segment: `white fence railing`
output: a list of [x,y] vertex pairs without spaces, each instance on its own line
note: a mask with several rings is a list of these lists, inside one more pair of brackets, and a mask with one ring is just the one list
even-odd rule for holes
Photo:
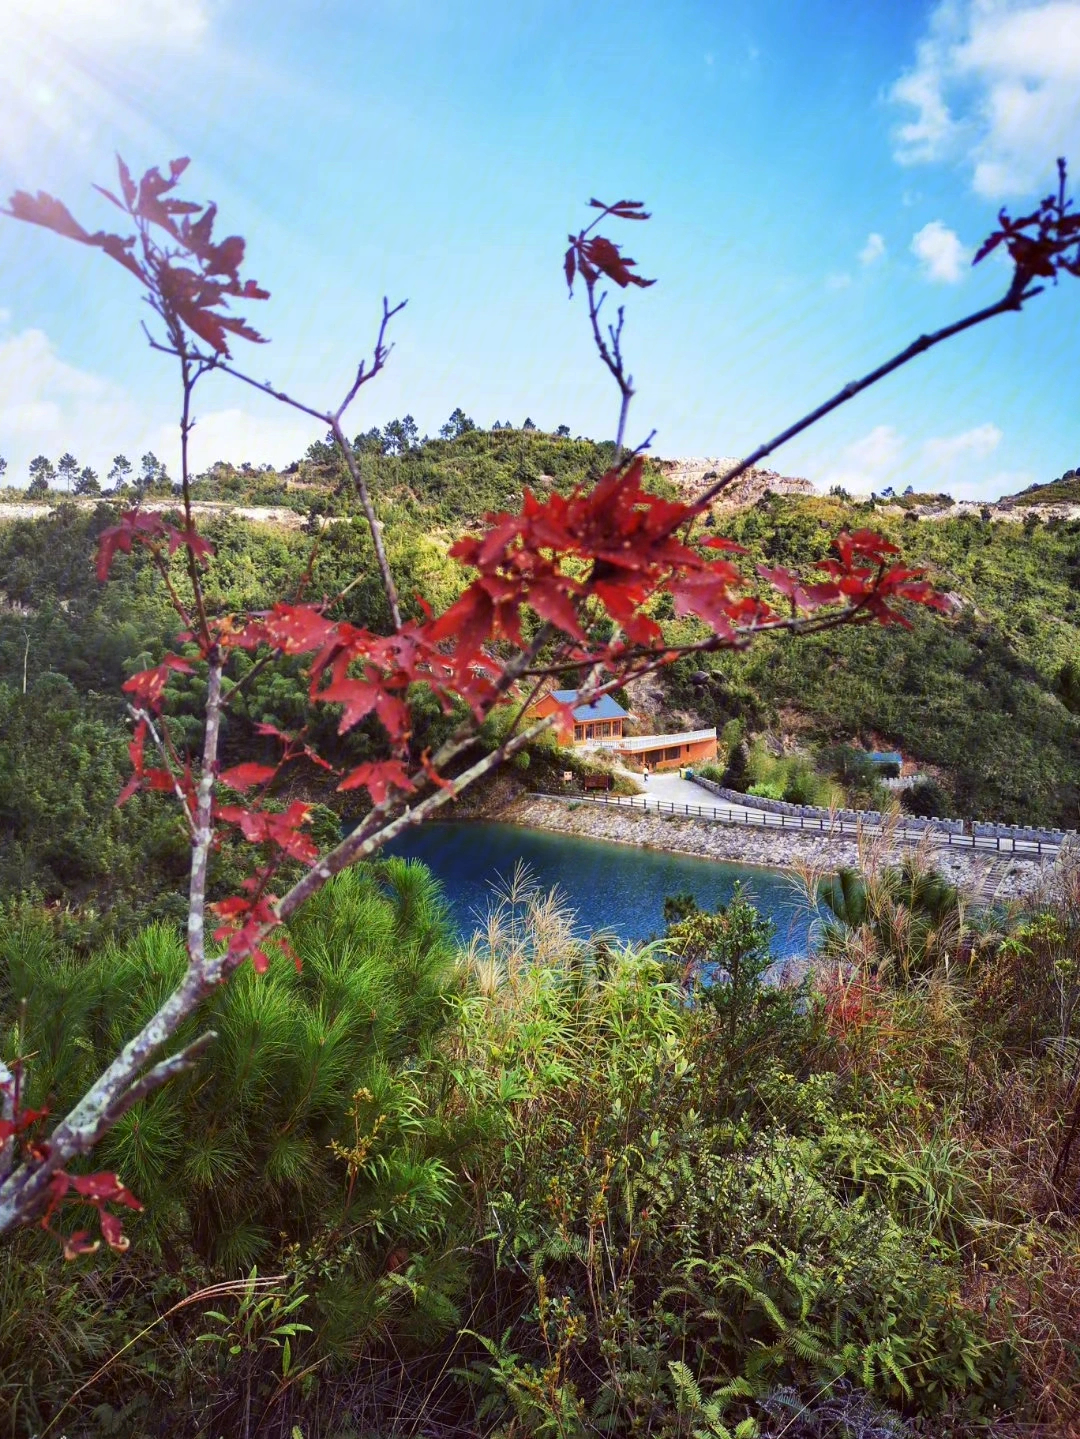
[[876,825],[829,816],[790,815],[740,808],[715,807],[667,801],[644,795],[622,796],[539,792],[538,797],[576,804],[583,803],[699,819],[740,827],[807,832],[831,839],[849,837],[882,835],[900,842],[915,843],[928,841],[936,845],[1029,856],[1057,855],[1060,851],[1059,843],[1043,839],[1004,834],[987,835],[959,834],[935,828],[911,830],[890,821]]
[[638,752],[658,749],[708,740],[716,740],[716,728],[708,728],[695,731],[667,734],[590,739],[578,742],[577,747]]

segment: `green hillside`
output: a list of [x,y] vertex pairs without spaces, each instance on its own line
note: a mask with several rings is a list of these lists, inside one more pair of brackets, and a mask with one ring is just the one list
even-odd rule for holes
[[1011,499],[1016,505],[1024,507],[1036,505],[1080,504],[1080,472],[1074,469],[1070,469],[1057,479],[1049,483],[1032,485]]
[[[988,524],[974,517],[931,522],[893,516],[838,498],[768,497],[723,523],[755,561],[807,566],[827,553],[830,536],[845,525],[879,526],[961,602],[954,619],[917,615],[911,629],[847,629],[804,641],[764,640],[745,653],[711,659],[712,685],[691,682],[699,664],[681,663],[663,678],[671,717],[690,711],[708,725],[740,719],[747,734],[793,728],[811,755],[839,743],[887,744],[940,771],[945,803],[963,815],[1077,825],[1080,766],[1080,523]],[[95,508],[61,504],[49,519],[0,523],[0,894],[35,890],[48,898],[106,901],[114,918],[145,899],[147,873],[154,889],[171,890],[182,856],[169,825],[141,798],[116,812],[128,732],[120,688],[127,675],[160,657],[175,624],[146,559],[122,556],[108,585],[99,585],[92,566],[96,536],[114,518],[115,506],[102,500]],[[611,451],[591,442],[510,429],[490,433],[473,430],[388,454],[369,437],[364,455],[404,597],[423,594],[438,608],[450,602],[463,576],[446,552],[452,537],[491,506],[515,503],[523,486],[568,488],[602,471]],[[308,594],[333,595],[360,577],[342,606],[353,622],[378,627],[387,620],[366,531],[330,452],[320,443],[286,473],[218,466],[195,486],[201,499],[283,504],[298,513],[291,528],[216,516],[203,524],[217,547],[211,599],[227,607],[261,607],[295,590],[319,534]],[[229,724],[228,755],[259,753],[255,721],[298,724],[306,712],[302,685],[281,674],[256,678]],[[330,716],[315,721],[318,742],[354,762],[373,753],[377,728],[338,741]],[[177,680],[178,729],[196,741],[200,719],[197,684]],[[420,719],[415,741],[427,744],[443,721],[435,714]],[[685,636],[688,627],[668,615],[671,633]],[[339,522],[319,527],[319,515],[336,515]]]
[[782,711],[796,715],[810,740],[884,742],[913,758],[945,770],[945,790],[960,815],[1077,826],[1080,821],[1080,523],[990,524],[973,517],[934,521],[895,518],[832,498],[766,499],[725,526],[762,563],[804,566],[826,555],[831,535],[844,525],[872,525],[900,544],[906,562],[927,566],[936,584],[956,596],[961,606],[953,619],[914,614],[911,629],[849,628],[794,643],[785,637],[762,641],[746,653],[714,660],[719,683],[704,689],[688,684],[692,666],[682,664],[670,679],[672,699],[698,710],[706,724],[744,717],[752,728],[776,723]]

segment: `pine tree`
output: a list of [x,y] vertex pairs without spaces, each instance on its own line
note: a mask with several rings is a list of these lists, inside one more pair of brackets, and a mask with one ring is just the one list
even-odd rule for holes
[[49,493],[51,482],[56,479],[56,471],[51,461],[42,454],[32,459],[29,464],[30,483],[28,487],[28,495],[35,497]]

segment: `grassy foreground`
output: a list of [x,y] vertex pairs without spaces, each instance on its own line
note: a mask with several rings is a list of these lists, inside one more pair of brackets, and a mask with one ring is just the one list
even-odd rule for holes
[[[519,882],[465,955],[451,943],[438,891],[422,867],[394,861],[340,877],[292,926],[302,970],[281,958],[263,978],[242,972],[207,1016],[219,1036],[207,1064],[129,1114],[100,1154],[148,1204],[130,1223],[131,1251],[64,1266],[52,1236],[27,1230],[8,1247],[0,1281],[0,1427],[11,1436],[526,1436],[682,1436],[1061,1435],[1080,1432],[1080,1260],[1076,1005],[1080,992],[1080,871],[1044,907],[976,927],[948,895],[910,874],[836,877],[817,977],[795,990],[762,986],[769,929],[741,898],[711,917],[674,900],[666,940],[631,953],[577,934],[558,902]],[[163,924],[86,956],[64,953],[47,913],[12,908],[0,923],[0,1015],[5,1055],[30,1054],[31,1098],[60,1108],[183,964],[181,941]],[[728,982],[700,986],[718,967]]]

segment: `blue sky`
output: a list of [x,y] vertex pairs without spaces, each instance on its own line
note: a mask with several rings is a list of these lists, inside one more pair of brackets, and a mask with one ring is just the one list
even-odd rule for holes
[[[655,218],[620,237],[657,286],[629,297],[626,345],[638,390],[630,423],[633,441],[655,428],[658,455],[738,455],[913,338],[999,296],[1009,279],[1001,264],[968,265],[1003,202],[1016,210],[1048,190],[1057,153],[1072,154],[1080,180],[1080,0],[943,0],[934,4],[780,0],[600,4],[565,0],[307,0],[7,0],[0,18],[0,189],[51,189],[94,227],[110,218],[90,182],[110,183],[115,149],[136,168],[190,154],[186,191],[219,201],[223,229],[248,236],[249,271],[273,292],[250,316],[274,343],[242,350],[250,369],[319,404],[334,404],[372,340],[383,294],[410,302],[395,324],[392,364],[355,409],[355,430],[409,412],[432,434],[458,404],[482,424],[524,420],[602,437],[614,431],[617,397],[590,349],[582,305],[567,302],[560,254],[589,197],[645,199]],[[1075,402],[1080,284],[1066,286],[922,359],[778,454],[777,469],[858,490],[906,484],[992,498],[1080,463],[1080,409]],[[7,220],[0,231],[0,450],[19,484],[32,454],[71,451],[103,472],[118,449],[135,458],[149,447],[175,466],[173,378],[166,360],[145,351],[135,282],[98,254]],[[194,458],[286,462],[319,436],[318,427],[218,377],[200,394]]]

